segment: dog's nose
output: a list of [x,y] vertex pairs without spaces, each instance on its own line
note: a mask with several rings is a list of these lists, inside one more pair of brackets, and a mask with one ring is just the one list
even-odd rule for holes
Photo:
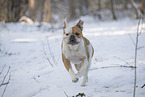
[[75,37],[76,36],[72,35],[70,37],[70,42],[75,42]]

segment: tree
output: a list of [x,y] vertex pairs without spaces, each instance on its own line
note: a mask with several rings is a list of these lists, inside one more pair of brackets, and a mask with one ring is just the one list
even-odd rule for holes
[[89,8],[88,0],[69,0],[69,19],[71,20],[79,18],[79,16],[85,15],[88,14],[88,6]]
[[39,23],[45,21],[46,22],[50,22],[50,21],[52,17],[51,7],[51,3],[50,0],[30,0],[29,4],[28,13],[28,17],[29,17],[34,21],[38,21]]
[[111,8],[112,15],[114,20],[117,20],[114,10],[114,0],[110,0]]
[[145,11],[145,7],[144,9],[145,5],[145,1],[143,0],[141,0],[141,11],[143,15]]
[[50,22],[51,22],[52,16],[51,8],[51,4],[50,0],[45,0],[44,4],[43,13],[43,20],[41,21]]

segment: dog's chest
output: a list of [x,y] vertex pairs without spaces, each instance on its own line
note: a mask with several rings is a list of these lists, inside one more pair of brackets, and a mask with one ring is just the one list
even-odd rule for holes
[[70,62],[76,64],[80,64],[81,63],[83,58],[83,54],[77,51],[70,51],[70,55],[68,55]]
[[76,64],[80,64],[85,56],[85,49],[83,48],[75,50],[71,49],[64,50],[66,51],[64,52],[66,57],[71,63]]

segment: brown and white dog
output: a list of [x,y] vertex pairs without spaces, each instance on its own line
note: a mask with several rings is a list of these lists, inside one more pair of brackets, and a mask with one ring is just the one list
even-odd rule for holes
[[[63,29],[63,39],[61,47],[62,49],[62,59],[65,66],[65,67],[69,73],[71,77],[72,81],[73,82],[77,82],[79,78],[83,76],[83,81],[81,85],[81,86],[85,86],[87,81],[88,81],[88,72],[91,64],[91,60],[93,56],[94,52],[94,50],[89,40],[84,37],[82,32],[83,28],[83,21],[80,20],[75,26],[71,27],[67,24],[66,20],[65,18]],[[77,74],[75,74],[72,68],[71,63],[73,63],[74,64],[77,71],[78,71]]]

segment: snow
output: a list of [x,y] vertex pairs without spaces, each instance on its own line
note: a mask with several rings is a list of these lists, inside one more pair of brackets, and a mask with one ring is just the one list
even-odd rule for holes
[[[129,32],[134,41],[136,37],[136,32],[138,20],[133,20],[128,18],[115,21],[96,21],[91,18],[87,17],[83,17],[84,23],[84,36],[88,38],[91,42],[95,50],[94,56],[92,60],[92,64],[91,68],[89,72],[89,81],[86,87],[81,87],[82,78],[76,83],[72,83],[71,79],[62,62],[61,57],[61,49],[62,33],[62,29],[56,30],[54,33],[47,29],[51,26],[48,24],[44,24],[39,28],[37,24],[15,23],[8,23],[2,24],[5,26],[0,26],[0,33],[1,47],[2,51],[0,53],[0,72],[5,64],[7,64],[3,72],[0,76],[0,84],[9,66],[11,67],[10,72],[11,77],[10,82],[7,87],[4,97],[66,97],[66,93],[70,97],[78,94],[79,93],[85,93],[86,97],[132,97],[133,93],[134,81],[134,68],[120,67],[116,67],[121,65],[126,66],[134,66],[134,45],[129,35]],[[145,97],[145,87],[141,88],[145,82],[145,47],[138,50],[137,69],[137,80],[136,97]],[[143,25],[142,33],[139,38],[139,47],[145,46],[145,22]],[[3,85],[0,89],[0,97],[2,94],[4,89]],[[50,64],[45,57],[47,57],[53,65],[53,68]],[[75,25],[76,22],[70,23]],[[5,81],[7,83],[8,76]],[[101,68],[105,66],[107,68]]]

